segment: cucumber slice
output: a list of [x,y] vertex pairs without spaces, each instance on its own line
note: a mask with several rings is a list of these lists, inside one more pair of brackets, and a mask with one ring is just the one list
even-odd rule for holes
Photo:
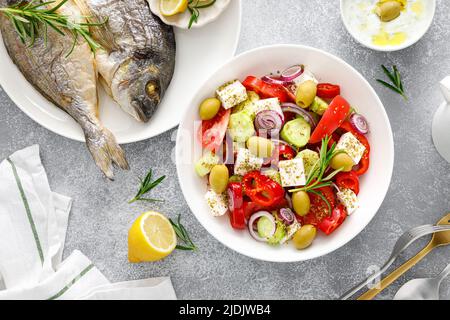
[[207,152],[209,153],[204,154],[201,159],[199,159],[195,165],[195,170],[197,174],[201,177],[203,177],[210,173],[210,172],[215,165],[219,164],[220,160],[218,156],[213,154],[212,152]]
[[322,99],[316,96],[313,103],[310,108],[313,112],[319,115],[323,115],[327,109],[329,105]]
[[272,236],[273,228],[273,222],[268,218],[263,216],[257,220],[257,227],[258,235],[262,238],[268,238]]
[[248,98],[246,101],[242,102],[235,107],[233,108],[232,113],[237,113],[241,111],[244,111],[250,116],[254,113],[255,109],[254,102],[260,100],[260,99],[259,95],[252,91],[247,91]]
[[313,167],[317,162],[319,159],[319,154],[316,152],[308,149],[302,150],[304,151],[299,152],[296,158],[300,158],[303,160],[304,168],[307,177],[310,173]]
[[273,245],[279,245],[286,236],[286,227],[281,221],[277,221],[277,227],[275,232],[273,236],[268,239],[268,244]]
[[262,174],[266,176],[272,180],[280,184],[281,186],[281,180],[280,173],[276,170],[272,169],[268,169],[263,171],[262,170]]
[[236,113],[231,115],[230,118],[228,128],[229,128],[229,132],[233,140],[239,142],[244,142],[246,141],[255,134],[255,130],[253,122],[250,116],[243,111]]
[[285,124],[282,130],[280,135],[283,140],[299,148],[305,146],[308,142],[310,138],[311,132],[311,127],[308,122],[307,122],[302,118],[297,118],[290,121]]

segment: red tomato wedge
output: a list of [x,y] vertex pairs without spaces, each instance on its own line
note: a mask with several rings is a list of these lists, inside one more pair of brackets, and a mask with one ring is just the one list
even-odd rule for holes
[[221,146],[227,130],[230,116],[231,110],[226,110],[223,108],[221,108],[217,115],[211,120],[202,121],[202,125],[199,129],[199,139],[201,142],[203,148],[212,151],[217,151]]
[[[314,193],[308,193],[310,198],[311,205],[309,213],[305,216],[301,218],[303,224],[310,224],[316,226],[324,219],[329,216],[330,212],[327,204],[322,197]],[[332,210],[335,206],[336,201],[334,193],[332,187],[324,187],[314,190],[321,194],[329,203]]]
[[339,95],[340,95],[340,86],[331,84],[329,83],[319,83],[317,87],[317,96],[323,99],[332,99]]
[[332,233],[343,223],[347,216],[347,212],[345,208],[341,203],[340,205],[333,209],[332,215],[324,219],[318,224],[318,228],[327,235],[329,235]]
[[350,104],[342,97],[338,95],[334,98],[325,112],[322,117],[316,128],[311,136],[309,143],[313,144],[318,143],[327,136],[331,136],[336,129],[338,129],[345,120],[348,115],[350,111]]

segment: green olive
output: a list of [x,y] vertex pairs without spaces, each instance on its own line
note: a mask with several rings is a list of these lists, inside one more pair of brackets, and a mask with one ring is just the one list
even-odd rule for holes
[[292,240],[296,248],[300,250],[300,249],[304,249],[310,246],[316,236],[316,228],[312,225],[303,225],[294,235]]
[[355,165],[351,157],[346,153],[338,153],[331,159],[330,163],[331,169],[332,167],[335,171],[336,170],[343,168],[342,171],[347,172],[351,171],[354,165]]
[[393,20],[400,16],[401,10],[402,10],[402,6],[400,2],[398,1],[392,0],[394,1],[389,1],[383,2],[378,3],[375,12],[380,18],[380,20],[384,22],[388,22]]
[[294,210],[299,216],[303,216],[307,215],[310,209],[310,205],[311,205],[309,196],[307,192],[303,191],[298,191],[300,192],[295,192],[292,197],[292,202]]
[[302,108],[306,108],[310,106],[313,102],[316,96],[317,92],[317,85],[313,80],[309,80],[300,84],[297,89],[296,94],[296,104]]
[[272,141],[262,137],[255,136],[251,137],[247,140],[247,148],[256,156],[262,158],[266,158],[271,156],[273,152],[274,148],[274,145]]
[[203,101],[200,105],[199,110],[200,118],[203,120],[209,120],[215,117],[220,109],[221,103],[217,98],[208,98]]
[[209,178],[209,182],[212,189],[215,193],[220,194],[226,191],[229,179],[229,173],[228,168],[224,165],[215,165],[212,169]]
[[240,182],[238,183],[242,182],[242,178],[244,177],[237,175],[232,175],[229,179],[229,183]]

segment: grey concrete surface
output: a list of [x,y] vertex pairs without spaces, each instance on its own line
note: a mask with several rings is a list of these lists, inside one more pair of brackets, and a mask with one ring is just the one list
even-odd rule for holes
[[[377,215],[366,229],[352,241],[336,252],[309,262],[281,264],[256,261],[231,251],[215,240],[195,219],[182,196],[173,164],[169,161],[174,144],[171,140],[173,131],[149,140],[124,146],[132,168],[131,172],[119,173],[115,182],[106,182],[94,165],[84,145],[56,135],[35,123],[19,110],[0,88],[0,158],[4,158],[14,151],[32,144],[39,144],[44,165],[47,169],[51,186],[57,192],[73,197],[74,201],[67,238],[65,256],[75,249],[79,249],[89,257],[111,281],[120,281],[159,276],[171,276],[178,298],[186,299],[335,299],[364,276],[368,267],[381,264],[386,260],[398,236],[411,227],[437,221],[445,212],[450,211],[450,166],[435,151],[430,135],[432,115],[442,100],[437,82],[450,73],[450,1],[438,0],[437,14],[430,30],[419,43],[403,51],[394,53],[379,53],[361,47],[346,31],[340,19],[338,0],[243,0],[243,20],[238,52],[264,45],[280,43],[304,44],[323,49],[344,59],[362,73],[371,83],[384,103],[394,131],[395,147],[395,168],[389,192]],[[133,220],[142,212],[153,207],[172,217],[182,214],[184,222],[200,249],[197,253],[177,252],[162,262],[136,265],[127,263],[127,231]],[[159,175],[168,175],[167,181],[157,191],[166,202],[156,206],[143,204],[128,205],[126,201],[136,191],[137,177],[144,174],[151,167]],[[380,299],[391,299],[400,285],[408,279],[436,275],[450,260],[449,248],[442,248],[437,250],[383,293]],[[382,74],[380,67],[382,63],[398,65],[410,100],[406,101],[374,82]],[[450,299],[450,281],[446,280],[441,290],[442,298]]]

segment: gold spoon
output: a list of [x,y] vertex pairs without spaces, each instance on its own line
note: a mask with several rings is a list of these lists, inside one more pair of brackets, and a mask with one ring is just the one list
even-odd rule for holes
[[[409,270],[420,261],[434,249],[438,247],[450,244],[450,231],[444,231],[442,232],[438,232],[434,234],[430,242],[419,252],[412,258],[406,262],[397,269],[380,281],[379,285],[375,288],[369,290],[360,296],[357,300],[371,300],[377,295],[401,276]],[[440,220],[436,225],[450,225],[450,212]]]

